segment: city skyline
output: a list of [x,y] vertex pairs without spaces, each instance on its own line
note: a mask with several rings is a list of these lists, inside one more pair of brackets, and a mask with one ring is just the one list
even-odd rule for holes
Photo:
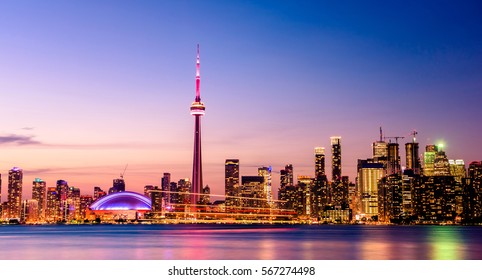
[[[482,116],[477,106],[481,104],[481,25],[474,3],[462,3],[453,11],[447,3],[411,4],[403,7],[393,4],[383,14],[382,8],[362,10],[373,18],[360,18],[355,7],[343,8],[333,4],[305,2],[295,7],[291,2],[229,3],[197,3],[188,1],[179,3],[144,3],[133,7],[125,2],[79,5],[69,3],[20,5],[13,3],[4,4],[10,11],[0,23],[13,29],[0,33],[3,50],[0,54],[0,86],[4,107],[0,116],[5,121],[0,134],[1,149],[0,172],[4,177],[16,165],[24,170],[24,193],[29,196],[32,182],[38,177],[47,182],[49,188],[61,179],[89,194],[96,185],[106,190],[129,163],[125,176],[127,190],[141,192],[145,185],[160,185],[162,174],[169,171],[173,179],[190,178],[192,173],[192,120],[186,110],[194,92],[193,46],[199,42],[203,47],[203,98],[211,107],[203,123],[204,183],[216,194],[224,194],[224,165],[226,159],[239,159],[240,176],[256,176],[258,167],[271,166],[276,173],[289,164],[293,165],[295,175],[315,176],[313,148],[326,147],[326,176],[331,177],[331,157],[329,137],[342,136],[342,176],[348,175],[353,182],[356,175],[356,160],[371,157],[371,143],[377,139],[380,125],[388,136],[406,136],[399,143],[402,151],[413,130],[417,130],[420,148],[443,141],[449,159],[463,159],[466,164],[481,158],[479,121]],[[199,35],[188,31],[197,8],[203,13]],[[385,28],[378,27],[396,10],[398,14]],[[273,193],[279,186],[279,174],[273,173]],[[103,14],[112,8],[112,21],[106,21]],[[448,14],[453,19],[450,24],[441,22]],[[414,20],[405,23],[397,22],[405,16]],[[5,184],[2,191],[2,202],[7,198]],[[227,16],[238,16],[239,22],[228,20]],[[169,15],[169,11],[181,14],[180,19]],[[66,14],[53,16],[61,8]],[[336,22],[345,13],[346,21]],[[120,30],[116,25],[126,18]],[[20,22],[20,15],[31,15]],[[431,17],[421,17],[429,10]],[[172,19],[179,25],[165,23]],[[93,13],[87,6],[96,6]]]

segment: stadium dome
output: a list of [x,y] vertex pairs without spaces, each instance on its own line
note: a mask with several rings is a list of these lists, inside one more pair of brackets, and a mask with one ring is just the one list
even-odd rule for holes
[[151,199],[141,194],[134,192],[124,191],[126,192],[119,192],[110,194],[99,199],[93,203],[90,207],[91,210],[144,210],[151,211]]

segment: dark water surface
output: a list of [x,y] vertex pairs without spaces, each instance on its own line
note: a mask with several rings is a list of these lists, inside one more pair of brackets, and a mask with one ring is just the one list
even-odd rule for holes
[[128,259],[171,259],[175,260],[186,259],[229,260],[233,259],[254,260],[274,260],[278,259],[313,260],[333,259],[338,260],[369,259],[482,259],[482,227],[436,226],[364,226],[305,225],[285,226],[241,225],[76,225],[12,226],[0,226],[0,259],[24,260],[29,259],[48,259],[52,260],[73,259]]

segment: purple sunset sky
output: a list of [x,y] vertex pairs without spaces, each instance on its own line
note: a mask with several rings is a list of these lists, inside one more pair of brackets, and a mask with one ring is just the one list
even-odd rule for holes
[[[16,165],[24,169],[24,197],[30,197],[32,179],[39,177],[47,181],[47,186],[54,186],[56,180],[63,179],[90,195],[95,185],[106,190],[129,163],[125,177],[128,190],[142,192],[144,184],[159,185],[163,172],[170,172],[174,181],[191,176],[194,120],[188,110],[196,92],[194,88],[196,44],[201,44],[201,97],[206,106],[206,115],[202,118],[204,184],[209,184],[213,193],[224,194],[224,159],[240,158],[241,175],[256,175],[257,167],[271,165],[276,172],[289,163],[294,165],[295,175],[314,175],[314,146],[325,146],[327,173],[331,177],[330,136],[342,136],[342,173],[355,180],[357,159],[371,157],[371,143],[378,139],[378,130],[381,125],[387,136],[405,136],[401,146],[410,139],[410,131],[417,130],[421,153],[426,145],[444,141],[448,158],[465,160],[466,164],[482,158],[482,5],[477,1],[415,1],[385,2],[278,1],[4,1],[0,4],[0,101],[3,107],[0,111],[0,169],[3,179],[3,201],[6,200],[8,170]],[[279,174],[273,173],[273,192],[278,188]]]

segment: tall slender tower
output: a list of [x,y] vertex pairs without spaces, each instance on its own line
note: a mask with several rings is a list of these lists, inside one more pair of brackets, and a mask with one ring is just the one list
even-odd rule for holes
[[200,62],[199,43],[197,46],[196,77],[196,93],[195,100],[192,104],[190,108],[191,113],[195,118],[194,143],[193,165],[191,205],[195,205],[199,202],[200,198],[200,194],[203,187],[202,174],[201,142],[201,116],[203,116],[205,112],[205,105],[201,102],[200,91]]
[[332,136],[334,137],[330,137],[331,141],[332,151],[332,181],[335,182],[341,182],[341,173],[342,175],[341,168],[342,168],[341,163],[341,137],[339,136]]

